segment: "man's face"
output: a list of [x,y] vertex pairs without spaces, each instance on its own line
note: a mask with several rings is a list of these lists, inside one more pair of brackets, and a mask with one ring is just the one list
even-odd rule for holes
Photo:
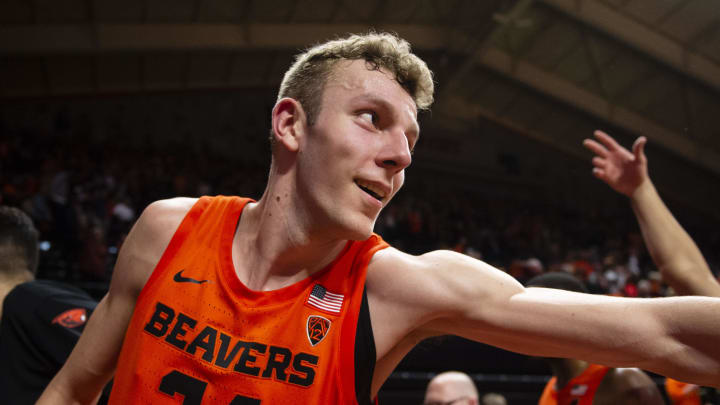
[[401,187],[404,181],[404,170],[411,162],[411,151],[419,136],[416,107],[412,98],[397,82],[392,74],[382,70],[370,70],[364,60],[342,61],[337,62],[324,88],[321,108],[314,125],[308,128],[308,135],[302,139],[298,155],[298,192],[306,202],[314,222],[333,237],[361,240],[368,238],[379,213]]

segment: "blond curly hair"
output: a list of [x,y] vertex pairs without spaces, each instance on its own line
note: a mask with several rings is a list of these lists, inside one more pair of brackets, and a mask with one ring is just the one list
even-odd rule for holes
[[419,110],[427,110],[433,102],[434,85],[432,74],[425,62],[411,52],[410,44],[394,34],[370,32],[366,34],[350,36],[315,45],[296,57],[295,61],[285,74],[279,90],[278,100],[287,97],[295,99],[303,106],[309,125],[313,125],[320,111],[324,87],[336,63],[340,60],[365,60],[371,69],[383,69],[393,74],[398,83],[410,94]]

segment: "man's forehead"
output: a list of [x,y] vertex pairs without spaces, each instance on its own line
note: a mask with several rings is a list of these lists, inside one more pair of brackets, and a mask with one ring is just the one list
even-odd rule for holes
[[347,92],[352,97],[356,99],[361,98],[379,100],[384,100],[396,106],[400,101],[415,119],[417,116],[417,107],[412,97],[397,81],[393,73],[381,67],[375,70],[369,62],[362,60],[340,60],[335,65],[329,77],[325,87],[338,87]]

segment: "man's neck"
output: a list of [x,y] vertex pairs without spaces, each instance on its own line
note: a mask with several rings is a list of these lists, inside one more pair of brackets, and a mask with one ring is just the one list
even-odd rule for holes
[[325,235],[320,235],[308,226],[307,220],[297,213],[288,197],[272,197],[277,194],[268,192],[256,203],[250,203],[244,209],[233,239],[232,255],[236,273],[242,282],[252,290],[265,291],[279,289],[299,281],[326,267],[341,253],[347,241]]

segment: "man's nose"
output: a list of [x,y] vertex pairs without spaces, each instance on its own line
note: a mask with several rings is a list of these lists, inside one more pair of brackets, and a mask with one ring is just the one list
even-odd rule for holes
[[386,137],[386,143],[378,156],[378,164],[383,167],[394,171],[395,172],[401,171],[410,165],[412,158],[407,138],[402,130],[398,128],[390,130]]

